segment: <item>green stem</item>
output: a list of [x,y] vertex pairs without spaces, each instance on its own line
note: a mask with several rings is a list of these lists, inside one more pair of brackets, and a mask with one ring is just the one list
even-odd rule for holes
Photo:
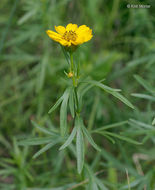
[[75,71],[74,67],[73,58],[73,53],[70,53],[70,72],[73,72],[73,77],[72,78],[73,82],[73,86],[76,87],[77,86],[76,81],[76,79],[75,76],[76,78],[75,73],[74,69]]
[[71,63],[70,67],[70,71],[74,71],[74,67],[73,58],[73,53],[70,53],[70,63]]
[[74,88],[75,100],[76,110],[76,114],[79,115],[80,114],[79,101],[78,102],[77,88],[78,83],[77,82],[77,77],[74,65],[73,58],[73,53],[70,53],[70,72],[73,72],[73,76],[72,79]]

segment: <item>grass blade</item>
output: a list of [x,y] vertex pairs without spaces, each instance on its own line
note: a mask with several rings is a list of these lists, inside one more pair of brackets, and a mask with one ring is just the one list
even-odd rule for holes
[[70,89],[69,88],[64,92],[63,99],[60,110],[60,131],[62,136],[64,136],[67,130],[67,106],[69,97],[69,93]]
[[120,91],[122,90],[118,89],[115,89],[105,85],[98,81],[91,80],[89,81],[89,80],[85,82],[87,82],[94,85],[95,86],[99,87],[104,90],[107,91],[115,92]]
[[97,144],[96,144],[88,131],[84,125],[82,125],[82,128],[83,132],[85,135],[90,144],[98,151],[102,151],[101,150]]
[[152,125],[155,125],[155,117],[152,122]]
[[148,83],[147,82],[147,81],[143,79],[143,78],[138,75],[134,75],[135,79],[148,91],[152,94],[155,95],[155,91],[152,86]]
[[[115,137],[121,140],[126,141],[133,144],[137,145],[141,145],[142,143],[136,141],[124,136],[119,135],[114,133],[108,132],[102,132],[110,136]],[[99,131],[99,133],[100,133],[100,132]],[[101,134],[102,134],[102,133],[101,132]]]
[[49,110],[48,114],[52,113],[61,103],[63,99],[63,96],[59,98],[53,107]]
[[41,131],[45,134],[51,135],[58,136],[56,133],[51,131],[47,129],[42,127],[39,125],[33,120],[31,120],[32,125],[37,128],[37,129]]
[[135,97],[149,100],[154,101],[155,101],[155,97],[145,94],[135,93],[130,94]]
[[121,101],[128,106],[133,109],[134,109],[134,107],[124,96],[117,92],[108,92],[110,93]]
[[46,69],[49,61],[49,56],[47,52],[42,59],[40,65],[40,73],[38,75],[37,83],[36,92],[40,92],[42,90],[44,83],[46,73]]
[[116,89],[108,87],[109,86],[104,85],[100,82],[96,81],[88,81],[88,83],[94,84],[96,86],[102,89],[111,94],[117,98],[125,104],[131,108],[134,109],[134,107],[124,96],[117,92],[121,90],[120,89]]
[[34,159],[38,157],[38,156],[46,151],[55,145],[60,141],[58,140],[54,140],[54,141],[46,145],[36,153],[35,153],[33,157]]
[[61,44],[61,48],[66,59],[69,65],[70,65],[70,58],[67,51],[65,49]]
[[132,124],[142,127],[148,129],[153,129],[154,131],[154,127],[148,124],[132,119],[129,119],[129,123]]
[[128,123],[128,121],[121,121],[123,122],[119,122],[108,125],[98,128],[92,131],[93,132],[95,132],[109,129],[116,127],[119,127]]
[[64,149],[68,146],[70,145],[70,144],[73,140],[75,136],[77,131],[76,126],[75,126],[72,131],[70,135],[66,141],[59,149],[60,150]]
[[35,138],[25,139],[18,142],[19,145],[24,145],[22,146],[31,145],[38,145],[45,144],[51,142],[52,138],[53,137],[37,137],[39,138]]

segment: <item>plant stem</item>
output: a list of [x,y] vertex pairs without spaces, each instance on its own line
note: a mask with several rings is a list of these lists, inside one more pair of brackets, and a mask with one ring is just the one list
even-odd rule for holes
[[76,81],[76,80],[75,76],[76,78],[75,74],[75,70],[73,60],[73,53],[70,53],[70,72],[73,72],[73,77],[72,78],[73,82],[73,86],[76,87],[77,86]]
[[[77,184],[72,186],[73,187],[71,187],[66,190],[72,190],[77,188],[89,182],[89,179],[87,179]],[[104,170],[101,170],[97,172],[96,171],[95,176],[96,176],[104,172]]]
[[72,78],[74,90],[75,98],[76,110],[76,114],[80,114],[79,104],[77,92],[77,86],[78,84],[77,79],[77,75],[75,70],[73,57],[73,53],[70,53],[70,64],[71,62],[70,67],[70,72],[73,72],[73,77]]

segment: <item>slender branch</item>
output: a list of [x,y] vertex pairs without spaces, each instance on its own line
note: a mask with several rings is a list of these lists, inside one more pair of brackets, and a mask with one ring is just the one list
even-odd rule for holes
[[125,168],[126,173],[127,177],[128,186],[129,190],[131,190],[130,185],[130,180],[128,172],[129,171]]
[[134,153],[136,154],[133,154],[133,160],[136,166],[136,168],[139,174],[143,176],[144,176],[144,172],[143,171],[139,160],[141,159],[142,160],[148,160],[149,158],[147,155],[138,153]]
[[70,63],[71,63],[70,67],[70,71],[74,71],[73,56],[73,53],[70,53]]
[[74,89],[75,99],[76,109],[76,113],[79,114],[80,113],[79,104],[77,92],[77,75],[75,71],[74,62],[73,58],[73,54],[71,51],[70,56],[70,71],[73,72],[73,77],[72,78]]
[[[139,160],[141,159],[144,160],[148,160],[149,158],[147,155],[138,153],[135,153],[133,156],[133,160],[136,166],[137,170],[140,175],[144,176],[144,171],[143,173],[142,167]],[[144,190],[146,190],[146,183],[144,186]]]
[[[89,182],[89,179],[87,179],[77,184],[72,186],[73,187],[71,187],[66,190],[72,190],[87,183]],[[95,176],[96,176],[104,172],[104,170],[101,170],[97,172],[96,171]]]
[[70,53],[70,72],[73,72],[73,76],[72,79],[74,88],[75,87],[77,86],[75,76],[75,72],[73,60],[73,53]]

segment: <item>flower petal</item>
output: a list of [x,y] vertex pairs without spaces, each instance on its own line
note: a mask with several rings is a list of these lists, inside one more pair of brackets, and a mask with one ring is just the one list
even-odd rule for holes
[[[88,41],[93,37],[91,29],[85,25],[83,25],[78,28],[77,24],[75,24],[69,23],[66,27],[66,28],[62,26],[55,26],[55,30],[59,33],[57,33],[53,31],[49,30],[46,31],[47,35],[55,41],[60,43],[61,45],[70,47],[70,46],[74,45],[76,46]],[[75,40],[73,37],[73,33],[72,33],[68,31],[72,31],[75,32],[76,36]],[[67,32],[66,35],[67,35],[65,39],[65,35],[64,37],[65,32]]]
[[64,46],[70,46],[71,44],[72,43],[67,41],[63,39],[59,41],[60,44]]
[[78,41],[76,42],[80,44],[88,41],[93,37],[92,33],[92,30],[88,27],[85,25],[83,25],[79,27],[76,32],[78,37],[76,41]]
[[61,39],[61,35],[57,33],[50,30],[47,30],[46,32],[49,37],[56,41],[56,40],[60,40]]
[[76,24],[69,23],[66,27],[67,32],[68,31],[73,30],[71,31],[76,31],[78,29],[78,25]]
[[64,34],[66,30],[65,27],[61,26],[55,26],[55,30],[60,34],[63,35]]
[[85,25],[80,25],[82,26],[78,27],[77,32],[82,32],[88,30],[90,30],[90,28]]

